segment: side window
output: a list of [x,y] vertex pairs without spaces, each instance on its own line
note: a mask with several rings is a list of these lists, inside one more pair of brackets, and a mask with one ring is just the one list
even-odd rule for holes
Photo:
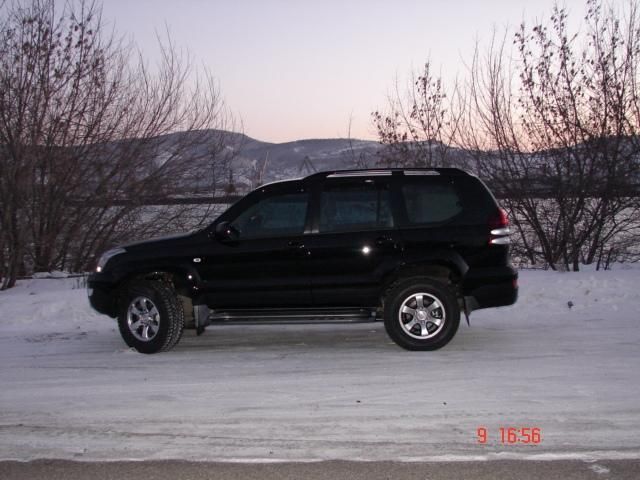
[[448,220],[462,212],[461,200],[453,184],[449,183],[421,182],[412,183],[404,184],[401,188],[402,195],[404,199],[409,222],[413,224],[425,224],[442,222]]
[[240,232],[240,238],[245,239],[282,236],[302,234],[304,230],[308,201],[308,193],[290,193],[270,196],[257,202],[239,215],[231,224]]
[[378,185],[371,180],[348,183],[326,183],[321,195],[319,232],[339,232],[365,230],[393,227],[393,218],[390,203],[390,197],[388,185]]

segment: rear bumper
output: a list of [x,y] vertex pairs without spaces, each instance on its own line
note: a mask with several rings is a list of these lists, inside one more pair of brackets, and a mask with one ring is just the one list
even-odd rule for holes
[[467,313],[479,309],[512,305],[517,301],[518,293],[518,273],[512,266],[505,266],[504,267],[478,268],[470,270],[465,277],[463,284],[463,292]]

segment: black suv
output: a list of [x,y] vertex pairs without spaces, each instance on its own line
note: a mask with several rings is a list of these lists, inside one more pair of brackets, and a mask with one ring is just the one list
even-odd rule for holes
[[132,244],[105,252],[88,282],[90,304],[99,312],[116,317],[124,341],[142,353],[152,353],[172,348],[179,340],[185,327],[196,328],[199,335],[208,324],[231,321],[298,320],[374,320],[382,315],[387,332],[398,345],[411,350],[435,350],[447,344],[457,331],[462,310],[467,316],[472,310],[513,304],[517,297],[517,274],[509,262],[509,220],[485,185],[475,176],[454,168],[333,171],[318,173],[302,179],[283,181],[261,186],[233,205],[207,228],[191,234]]

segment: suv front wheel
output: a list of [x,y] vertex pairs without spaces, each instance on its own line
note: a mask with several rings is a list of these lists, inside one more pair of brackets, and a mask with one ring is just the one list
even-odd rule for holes
[[171,285],[159,280],[141,280],[131,283],[123,294],[118,317],[118,322],[120,333],[126,344],[140,352],[149,354],[168,350],[177,344],[182,335],[184,327],[184,313],[182,304]]
[[446,345],[454,336],[459,326],[460,312],[455,296],[447,284],[432,279],[414,278],[399,282],[391,287],[385,298],[384,315],[385,328],[392,340],[402,347],[409,350],[436,350]]

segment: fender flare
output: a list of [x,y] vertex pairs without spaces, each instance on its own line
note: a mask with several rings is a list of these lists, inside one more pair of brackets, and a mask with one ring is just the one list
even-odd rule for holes
[[135,278],[148,278],[161,277],[168,274],[178,294],[186,297],[193,298],[199,294],[201,279],[197,271],[193,266],[186,264],[166,264],[160,263],[153,265],[128,265],[129,268],[120,268],[114,271],[112,275],[117,285],[122,286]]
[[438,249],[405,259],[387,276],[387,280],[384,283],[385,287],[400,277],[428,275],[433,272],[434,268],[445,268],[450,271],[453,276],[452,280],[459,282],[463,280],[469,270],[469,266],[459,253],[449,249]]

